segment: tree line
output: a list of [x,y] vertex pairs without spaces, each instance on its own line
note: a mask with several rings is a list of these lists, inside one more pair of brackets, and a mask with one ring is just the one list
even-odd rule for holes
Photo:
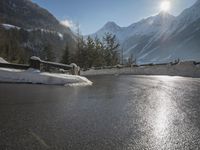
[[[84,37],[79,35],[77,38],[77,45],[73,52],[70,48],[70,42],[67,42],[65,48],[61,51],[64,51],[60,59],[60,62],[66,64],[75,63],[82,68],[86,69],[93,67],[112,66],[116,65],[120,63],[120,45],[117,40],[116,36],[109,33],[105,33],[105,34],[101,39],[97,37],[93,38],[89,36],[84,40]],[[29,62],[29,58],[34,55],[39,57],[44,60],[49,61],[59,61],[59,59],[55,54],[56,48],[51,43],[40,41],[42,39],[35,40],[30,39],[36,39],[37,36],[42,37],[42,32],[37,31],[30,33],[22,29],[19,30],[15,29],[6,30],[0,27],[0,56],[7,60],[9,62],[25,64]],[[33,36],[33,38],[29,37]],[[34,41],[36,42],[30,42]],[[53,35],[48,35],[51,36]]]
[[30,49],[25,49],[25,48],[21,46],[21,39],[22,41],[19,31],[12,29],[14,30],[5,30],[0,28],[0,57],[2,57],[8,61],[10,62],[19,63],[26,63],[30,57]]
[[89,36],[85,40],[82,35],[78,37],[77,45],[77,49],[75,52],[71,52],[68,47],[68,45],[66,45],[63,56],[61,62],[66,64],[75,63],[82,68],[87,69],[87,68],[96,67],[108,66],[112,66],[116,65],[120,63],[120,55],[119,51],[120,45],[117,40],[115,35],[113,35],[109,33],[105,33],[105,34],[102,39],[99,39],[96,35],[95,39]]

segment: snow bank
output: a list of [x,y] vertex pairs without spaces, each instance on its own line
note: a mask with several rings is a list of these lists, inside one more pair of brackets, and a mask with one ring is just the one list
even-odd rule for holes
[[140,75],[163,75],[176,76],[193,77],[200,78],[200,64],[195,65],[194,62],[188,61],[190,62],[182,62],[176,65],[169,65],[171,64],[165,65],[160,65],[146,66],[134,67],[126,68],[122,68],[116,69],[118,68],[109,69],[105,69],[97,70],[91,69],[87,71],[83,71],[82,70],[81,75],[87,76],[92,75],[106,75],[121,74]]
[[62,74],[54,73],[41,72],[38,70],[33,69],[29,69],[25,71],[21,70],[4,68],[0,68],[0,82],[19,83],[29,83],[38,84],[57,85],[76,86],[81,86],[92,85],[92,82],[87,79],[87,78],[79,76]]

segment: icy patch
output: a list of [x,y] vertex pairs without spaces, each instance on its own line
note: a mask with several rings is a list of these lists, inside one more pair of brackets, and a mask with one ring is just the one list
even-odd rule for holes
[[87,78],[79,76],[62,74],[57,73],[53,73],[41,72],[38,70],[33,69],[29,69],[25,71],[16,69],[0,68],[0,82],[19,83],[29,83],[38,84],[57,85],[62,85],[77,86],[81,86],[92,85],[92,82],[87,79]]

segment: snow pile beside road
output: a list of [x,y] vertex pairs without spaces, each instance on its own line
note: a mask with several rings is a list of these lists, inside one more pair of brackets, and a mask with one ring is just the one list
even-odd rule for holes
[[134,67],[126,68],[122,68],[116,69],[118,68],[108,69],[94,70],[92,69],[87,71],[83,71],[82,70],[81,75],[85,76],[94,75],[106,75],[121,74],[140,75],[163,75],[176,76],[193,77],[200,78],[200,64],[194,64],[194,62],[193,61],[189,61],[187,62],[182,62],[176,65],[169,65],[171,64],[165,65],[160,65],[146,66]]
[[87,79],[87,78],[79,76],[62,74],[54,73],[41,72],[38,70],[33,69],[29,69],[25,71],[16,69],[0,68],[0,82],[19,83],[28,83],[39,84],[56,85],[60,85],[75,86],[92,85],[92,82]]

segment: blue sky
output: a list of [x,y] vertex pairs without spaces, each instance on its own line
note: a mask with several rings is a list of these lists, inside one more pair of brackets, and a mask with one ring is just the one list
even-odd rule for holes
[[[58,20],[63,21],[67,24],[73,28],[74,25],[78,23],[80,27],[82,34],[88,34],[96,32],[99,29],[108,21],[114,21],[119,25],[124,27],[129,25],[140,20],[140,19],[145,18],[152,15],[155,15],[160,12],[160,5],[163,0],[31,0],[50,11]],[[183,9],[190,7],[197,0],[168,0],[171,1],[171,8],[169,12],[170,13],[176,16],[180,14]]]

